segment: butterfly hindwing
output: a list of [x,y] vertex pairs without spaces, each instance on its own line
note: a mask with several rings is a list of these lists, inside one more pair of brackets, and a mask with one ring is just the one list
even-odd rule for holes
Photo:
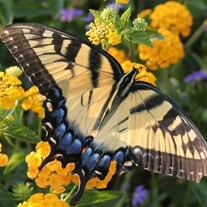
[[[172,100],[162,94],[154,87],[140,83],[135,85],[136,91],[132,94],[136,95],[137,105],[131,108],[130,111],[131,116],[129,125],[130,127],[129,131],[130,142],[138,161],[143,168],[154,171],[191,180],[199,181],[203,176],[207,174],[207,147],[203,137],[195,126],[177,106]],[[147,136],[147,139],[143,138]]]

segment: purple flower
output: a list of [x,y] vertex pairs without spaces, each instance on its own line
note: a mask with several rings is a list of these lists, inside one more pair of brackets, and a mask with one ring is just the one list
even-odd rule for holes
[[140,204],[141,205],[143,204],[147,196],[148,192],[146,188],[142,185],[140,185],[136,187],[134,193],[133,192],[132,202],[132,206],[135,207]]
[[75,17],[83,15],[83,11],[80,9],[69,8],[65,8],[61,10],[60,13],[60,21],[64,21],[71,22]]
[[86,16],[81,19],[85,22],[91,22],[94,18],[93,14],[89,12]]
[[186,83],[194,82],[194,81],[207,79],[207,71],[203,70],[200,70],[196,71],[186,76],[184,80]]
[[[105,6],[108,7],[110,7],[114,9],[115,11],[116,7],[116,3],[115,3],[111,2],[113,3],[109,3]],[[120,4],[118,4],[118,11],[124,7],[124,5]]]

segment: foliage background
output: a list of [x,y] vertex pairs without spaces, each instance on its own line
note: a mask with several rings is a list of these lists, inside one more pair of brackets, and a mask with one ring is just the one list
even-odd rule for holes
[[[182,60],[166,69],[160,70],[155,72],[158,86],[165,93],[172,97],[184,110],[188,114],[189,114],[204,136],[207,138],[207,79],[187,83],[183,80],[187,75],[195,71],[202,69],[207,71],[207,23],[203,24],[207,19],[207,0],[180,0],[179,2],[184,3],[192,13],[194,22],[191,35],[187,38],[183,39],[186,55]],[[135,187],[139,185],[144,185],[148,192],[147,198],[142,206],[158,207],[165,206],[174,207],[183,206],[207,206],[207,178],[203,178],[201,184],[196,184],[192,182],[188,182],[174,178],[153,174],[140,169],[136,169],[128,173],[124,176],[118,177],[111,182],[109,188],[117,191],[122,192],[122,196],[118,203],[116,200],[116,206],[131,206],[131,200]],[[27,0],[0,0],[0,27],[12,22],[34,22],[44,24],[58,28],[65,32],[69,32],[85,38],[86,24],[80,17],[71,22],[61,22],[59,18],[60,10],[68,6],[82,9],[86,16],[89,9],[98,9],[104,6],[106,2],[93,0],[88,1],[84,0]],[[10,189],[19,182],[27,182],[26,171],[26,165],[24,163],[25,154],[29,152],[33,147],[33,145],[21,143],[21,152],[16,153],[13,163],[8,170],[1,169],[0,180],[5,189]],[[157,5],[167,1],[159,0],[131,0],[133,15],[136,16],[138,12],[146,8],[152,8]],[[0,42],[0,69],[3,70],[7,67],[16,64],[14,60],[8,52],[4,45]],[[23,120],[24,124],[28,126],[39,135],[38,127],[39,123],[33,115],[27,113],[27,118]],[[2,197],[4,190],[1,190],[0,206],[5,203]],[[28,88],[29,82],[23,78],[26,85]],[[27,133],[28,139],[32,139],[31,134]],[[8,146],[8,155],[12,152]],[[7,146],[7,141],[4,146]]]

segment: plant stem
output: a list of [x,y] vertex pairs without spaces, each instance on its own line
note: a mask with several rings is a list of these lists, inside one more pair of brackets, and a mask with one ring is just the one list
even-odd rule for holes
[[64,201],[66,201],[67,202],[70,198],[72,194],[73,194],[77,187],[75,184],[74,186],[64,199]]
[[207,27],[207,19],[205,19],[198,29],[194,32],[192,36],[189,38],[185,45],[186,49],[189,49],[200,36]]

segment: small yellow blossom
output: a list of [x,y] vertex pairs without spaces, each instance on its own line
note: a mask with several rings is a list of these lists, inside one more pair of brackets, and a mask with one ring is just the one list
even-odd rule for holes
[[37,194],[32,195],[28,200],[18,204],[18,207],[52,207],[56,206],[61,207],[69,207],[68,203],[58,198],[56,194],[51,193],[45,194],[41,193],[37,193]]
[[8,163],[8,156],[5,154],[0,153],[0,167],[3,167],[7,165]]
[[0,75],[0,108],[5,109],[11,109],[15,107],[16,102],[24,97],[24,90],[21,85],[21,81],[15,76],[10,74],[10,71],[9,73],[1,72]]
[[37,113],[40,118],[43,118],[44,116],[44,108],[42,106],[45,99],[45,97],[39,93],[39,91],[37,87],[35,86],[33,86],[27,90],[24,94],[24,99],[21,104],[21,107],[25,110],[30,110]]
[[164,29],[159,29],[158,32],[163,35],[164,39],[156,39],[152,40],[152,47],[146,46],[148,45],[141,44],[138,46],[139,54],[140,59],[146,61],[146,66],[152,70],[156,70],[159,68],[167,68],[170,64],[174,64],[181,59],[184,55],[184,49],[179,37],[175,34],[171,32]]
[[[3,167],[7,165],[8,163],[8,156],[6,154],[0,153],[0,162],[0,167]],[[2,145],[0,142],[0,152],[2,151]]]
[[136,68],[138,71],[138,73],[135,78],[136,80],[143,81],[149,83],[153,85],[156,85],[156,79],[155,77],[151,72],[147,71],[147,69],[144,65],[136,63],[130,62],[132,61],[126,60],[128,61],[123,62],[121,65],[125,73],[129,72],[132,68]]
[[90,23],[89,28],[90,26],[90,30],[86,32],[86,34],[88,37],[88,39],[93,43],[91,44],[97,45],[101,44],[103,45],[108,44],[115,45],[120,43],[121,39],[120,35],[115,31],[115,25],[112,23],[107,23],[103,21],[98,20],[100,19],[95,19],[94,22]]
[[110,31],[106,36],[108,39],[108,43],[113,46],[115,45],[119,45],[117,44],[121,43],[121,36],[116,32],[114,32]]
[[190,33],[191,27],[193,23],[192,17],[189,11],[186,6],[181,4],[181,3],[173,1],[169,1],[165,3],[157,5],[154,10],[151,14],[150,19],[151,17],[151,26],[156,29],[159,28],[165,29],[170,31],[177,35],[181,34],[183,37],[187,37]]
[[49,154],[50,150],[50,146],[48,142],[46,142],[40,141],[36,146],[36,152],[32,151],[31,153],[26,156],[26,162],[28,166],[28,170],[27,175],[28,177],[33,179],[37,177],[39,172],[39,168],[42,162],[46,157]]
[[129,0],[118,0],[116,1],[120,4],[128,4],[129,2]]

